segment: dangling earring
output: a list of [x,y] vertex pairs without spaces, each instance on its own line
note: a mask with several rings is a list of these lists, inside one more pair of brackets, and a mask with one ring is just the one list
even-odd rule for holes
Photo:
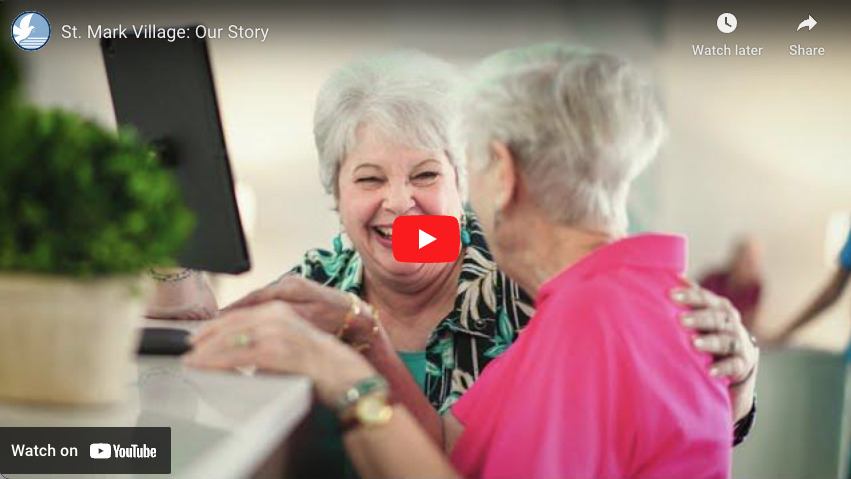
[[465,211],[461,216],[460,227],[460,232],[461,242],[463,246],[468,246],[471,244],[471,240],[470,233],[467,227],[467,216]]
[[343,250],[343,245],[342,236],[343,232],[342,225],[340,225],[340,232],[333,238],[332,243],[334,251],[337,255],[341,254]]

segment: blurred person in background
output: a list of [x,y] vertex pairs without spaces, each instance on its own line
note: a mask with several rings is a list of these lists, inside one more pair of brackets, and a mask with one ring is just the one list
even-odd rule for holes
[[[686,259],[684,238],[652,234],[626,237],[626,200],[630,184],[655,155],[665,130],[660,109],[651,90],[626,62],[614,56],[561,45],[544,45],[500,53],[485,62],[464,99],[463,138],[469,139],[471,202],[499,267],[535,299],[536,312],[516,342],[484,371],[480,378],[443,417],[443,447],[452,454],[453,468],[404,408],[390,404],[388,388],[376,368],[334,336],[302,319],[297,307],[276,300],[234,309],[196,336],[186,364],[197,367],[226,369],[250,365],[272,372],[308,374],[315,383],[319,399],[338,411],[352,459],[364,477],[487,477],[729,477],[733,415],[728,390],[728,380],[705,374],[713,358],[692,348],[692,334],[677,321],[684,309],[670,300],[670,291],[680,285]],[[254,341],[235,346],[231,339],[244,334]]]
[[[451,94],[458,75],[447,63],[420,53],[410,52],[352,62],[332,74],[319,93],[313,122],[322,186],[334,199],[341,225],[341,235],[333,239],[331,249],[314,249],[306,252],[300,263],[276,282],[249,295],[226,308],[232,310],[270,301],[285,301],[315,326],[342,339],[360,352],[384,378],[436,442],[442,443],[443,431],[440,418],[478,379],[483,369],[514,342],[534,311],[532,298],[496,266],[476,215],[466,207],[464,158],[450,132],[458,108]],[[740,443],[751,427],[755,412],[752,384],[759,355],[733,306],[714,294],[695,286],[677,289],[673,298],[693,310],[681,320],[696,334],[695,348],[714,355],[717,361],[706,369],[739,385],[728,390],[738,422],[731,442]],[[462,243],[456,262],[424,264],[397,262],[392,254],[392,225],[396,217],[423,214],[452,215],[460,220]],[[215,298],[201,274],[189,271],[164,272],[155,278],[161,280],[147,314],[152,317],[208,319],[218,314]],[[237,336],[231,339],[236,345],[262,341],[261,337]]]
[[750,331],[754,332],[763,285],[762,262],[762,249],[760,243],[753,238],[745,237],[736,242],[728,264],[722,268],[708,272],[699,282],[702,287],[719,295],[729,300],[741,314],[743,324]]
[[[791,323],[775,339],[780,342],[787,342],[797,330],[811,321],[835,304],[842,295],[848,285],[851,274],[851,229],[845,244],[840,253],[837,266],[828,280],[815,297]],[[851,354],[851,347],[846,355]]]

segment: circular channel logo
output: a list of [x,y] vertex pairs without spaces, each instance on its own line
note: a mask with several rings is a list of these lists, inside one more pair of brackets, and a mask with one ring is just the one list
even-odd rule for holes
[[50,25],[47,19],[40,13],[33,11],[21,13],[15,20],[12,25],[12,37],[16,45],[22,49],[27,50],[37,50],[43,47],[49,39],[50,35]]

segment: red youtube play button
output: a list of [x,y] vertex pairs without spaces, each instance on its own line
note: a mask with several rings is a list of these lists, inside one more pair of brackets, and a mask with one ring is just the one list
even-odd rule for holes
[[430,215],[399,216],[394,222],[392,236],[392,248],[395,260],[402,262],[422,263],[451,262],[457,260],[460,250],[460,231],[458,219],[452,216]]

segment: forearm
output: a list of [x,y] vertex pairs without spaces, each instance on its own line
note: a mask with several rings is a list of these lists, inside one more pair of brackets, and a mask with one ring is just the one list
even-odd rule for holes
[[849,272],[839,268],[826,286],[822,290],[819,294],[795,319],[786,331],[788,334],[799,328],[820,314],[834,304],[841,295],[849,279]]
[[205,273],[201,272],[181,269],[152,272],[155,282],[154,291],[146,306],[146,317],[153,319],[209,319],[216,316],[218,312],[218,305]]
[[790,333],[805,325],[832,305],[836,298],[836,294],[831,291],[825,291],[811,303],[809,304],[807,308],[796,317],[788,328],[788,332]]
[[353,386],[381,372],[376,366],[392,373],[397,388],[405,393],[400,395],[388,378],[384,376],[391,399],[398,403],[392,406],[393,413],[388,422],[377,424],[362,423],[344,433],[343,440],[350,457],[361,477],[370,478],[437,477],[444,478],[457,477],[444,453],[404,405],[397,402],[401,396],[408,400],[418,397],[436,419],[438,415],[432,410],[391,346],[384,333],[379,326],[379,336],[373,338],[374,345],[368,349],[374,363],[369,364],[364,355],[355,355],[350,347],[340,348],[340,343],[336,341],[320,343],[319,350],[322,360],[314,363],[314,372],[310,376],[314,379],[320,399],[328,406],[337,405],[338,413],[341,417],[347,417],[352,405],[340,408],[340,398],[349,396]]
[[344,435],[344,443],[361,477],[378,478],[432,477],[449,478],[459,477],[450,464],[446,457],[419,426],[411,414],[403,407],[396,405],[394,409],[393,417],[388,423],[378,427],[360,427]]
[[395,401],[404,405],[434,443],[441,447],[443,446],[443,430],[441,418],[432,406],[396,352],[386,335],[382,332],[373,340],[371,346],[364,352],[364,356],[372,365],[387,381]]

